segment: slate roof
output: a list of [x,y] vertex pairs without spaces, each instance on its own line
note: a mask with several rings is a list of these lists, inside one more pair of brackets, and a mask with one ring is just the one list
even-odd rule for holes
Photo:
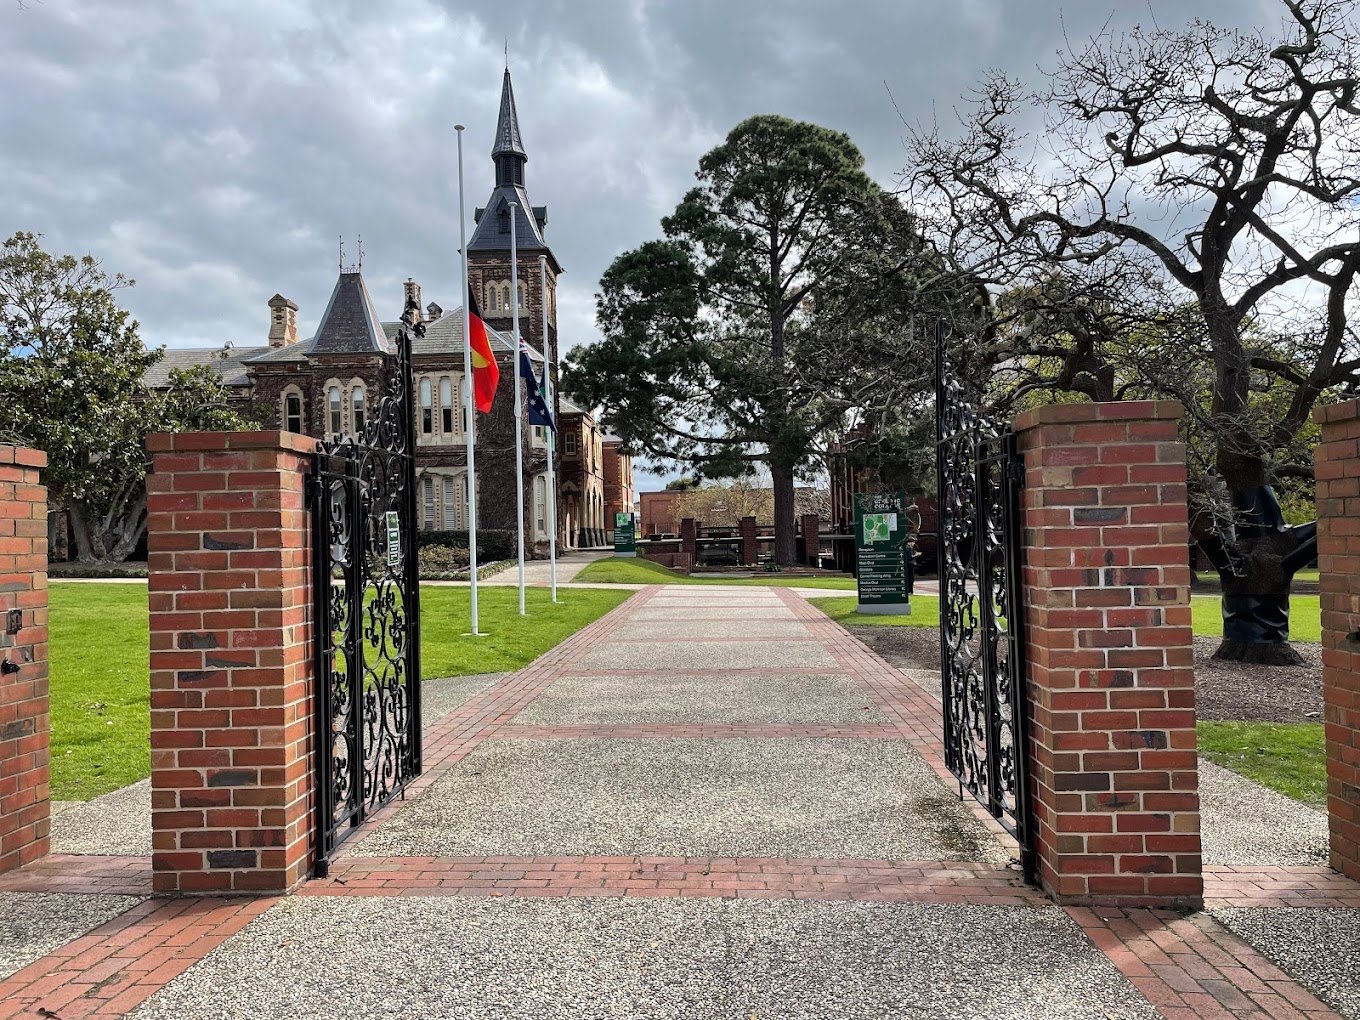
[[507,67],[504,73],[502,94],[495,140],[492,151],[493,157],[504,154],[515,154],[527,158],[519,128],[509,69]]
[[310,355],[391,353],[391,348],[373,304],[371,296],[360,272],[341,271],[312,343]]
[[[463,348],[463,309],[460,307],[451,312],[447,312],[438,320],[426,323],[425,336],[415,338],[413,345],[413,356],[451,353],[460,354]],[[487,326],[487,336],[494,353],[510,353],[514,350],[509,333],[495,330]],[[381,324],[389,341],[395,338],[400,322],[394,321]],[[529,349],[532,362],[539,363],[543,361],[542,355],[530,344]]]
[[187,369],[207,364],[213,369],[228,388],[248,386],[250,382],[245,364],[254,357],[268,351],[269,347],[239,347],[219,345],[211,348],[171,348],[165,350],[162,359],[145,373],[142,379],[144,385],[152,389],[161,389],[170,386],[170,372],[175,369]]
[[561,409],[563,413],[572,414],[580,414],[584,415],[589,413],[564,396],[559,394]]
[[468,251],[510,251],[510,229],[502,232],[500,228],[501,212],[511,201],[519,204],[513,215],[513,228],[516,232],[516,245],[519,252],[545,252],[552,255],[542,232],[547,220],[547,207],[532,207],[525,188],[520,185],[501,185],[494,189],[486,207],[477,209],[473,215],[476,224],[472,238],[468,242]]

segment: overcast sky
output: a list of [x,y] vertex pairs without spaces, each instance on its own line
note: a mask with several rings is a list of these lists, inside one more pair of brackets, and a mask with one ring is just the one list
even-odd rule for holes
[[279,291],[299,304],[300,329],[310,336],[335,280],[338,236],[364,236],[364,273],[383,317],[396,317],[407,275],[448,310],[459,304],[455,122],[464,123],[467,211],[484,202],[494,180],[489,156],[506,45],[529,163],[526,182],[533,202],[549,206],[548,241],[565,270],[558,302],[564,344],[591,343],[596,282],[614,256],[653,237],[690,183],[698,158],[747,115],[777,113],[847,131],[866,155],[870,174],[886,185],[903,162],[901,121],[950,117],[950,109],[988,67],[1031,78],[1068,37],[1082,40],[1106,23],[1176,26],[1197,15],[1225,25],[1279,24],[1276,0],[1078,0],[1064,5],[1043,0],[431,0],[0,0],[0,232],[40,231],[49,251],[93,254],[138,281],[125,296],[149,345],[264,344],[270,296]]

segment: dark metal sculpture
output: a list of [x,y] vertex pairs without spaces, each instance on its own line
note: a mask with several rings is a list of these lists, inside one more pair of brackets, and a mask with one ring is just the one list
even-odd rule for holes
[[1033,821],[1027,781],[1028,716],[1024,680],[1019,493],[1023,475],[1013,433],[979,411],[950,356],[948,327],[942,320],[936,325],[936,383],[940,620],[945,763],[961,784],[1017,839],[1027,880],[1034,880]]
[[424,332],[412,303],[403,316],[383,391],[361,433],[319,443],[309,498],[313,531],[317,762],[317,877],[326,875],[329,855],[364,819],[396,795],[422,770],[421,738],[418,575],[415,512],[414,420],[412,410],[411,337]]

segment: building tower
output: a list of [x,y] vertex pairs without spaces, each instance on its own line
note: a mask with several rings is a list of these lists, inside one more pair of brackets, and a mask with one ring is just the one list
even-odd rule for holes
[[[474,210],[475,229],[467,244],[469,284],[478,300],[488,326],[510,334],[514,301],[518,300],[521,335],[552,365],[557,361],[556,281],[562,270],[544,238],[547,216],[547,206],[532,206],[525,185],[525,166],[528,160],[519,127],[509,68],[505,69],[499,114],[491,155],[495,170],[495,185],[486,206]],[[478,465],[479,521],[484,527],[514,529],[514,410],[508,395],[514,369],[507,356],[501,362],[502,390],[490,415],[482,416],[478,426]],[[539,510],[536,492],[541,486],[539,477],[546,469],[546,449],[529,426],[525,414],[525,494],[526,543]],[[511,293],[511,231],[515,231],[518,259],[519,296]],[[546,294],[540,286],[539,255],[546,256]],[[543,329],[543,308],[547,305],[547,337]],[[554,371],[553,391],[556,402],[558,381]],[[518,203],[513,216],[509,203]]]

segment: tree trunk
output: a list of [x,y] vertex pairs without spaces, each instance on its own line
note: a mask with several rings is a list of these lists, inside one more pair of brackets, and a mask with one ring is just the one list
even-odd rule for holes
[[796,531],[794,490],[795,486],[793,469],[772,462],[770,466],[773,480],[775,544],[774,549],[774,562],[782,566],[794,565],[796,561]]
[[1289,598],[1293,575],[1315,556],[1317,543],[1315,523],[1292,527],[1284,523],[1275,495],[1268,486],[1234,490],[1233,502],[1239,516],[1234,524],[1199,542],[1218,572],[1222,586],[1221,602],[1225,636],[1214,655],[1215,659],[1284,665],[1302,665],[1303,659],[1289,644]]

